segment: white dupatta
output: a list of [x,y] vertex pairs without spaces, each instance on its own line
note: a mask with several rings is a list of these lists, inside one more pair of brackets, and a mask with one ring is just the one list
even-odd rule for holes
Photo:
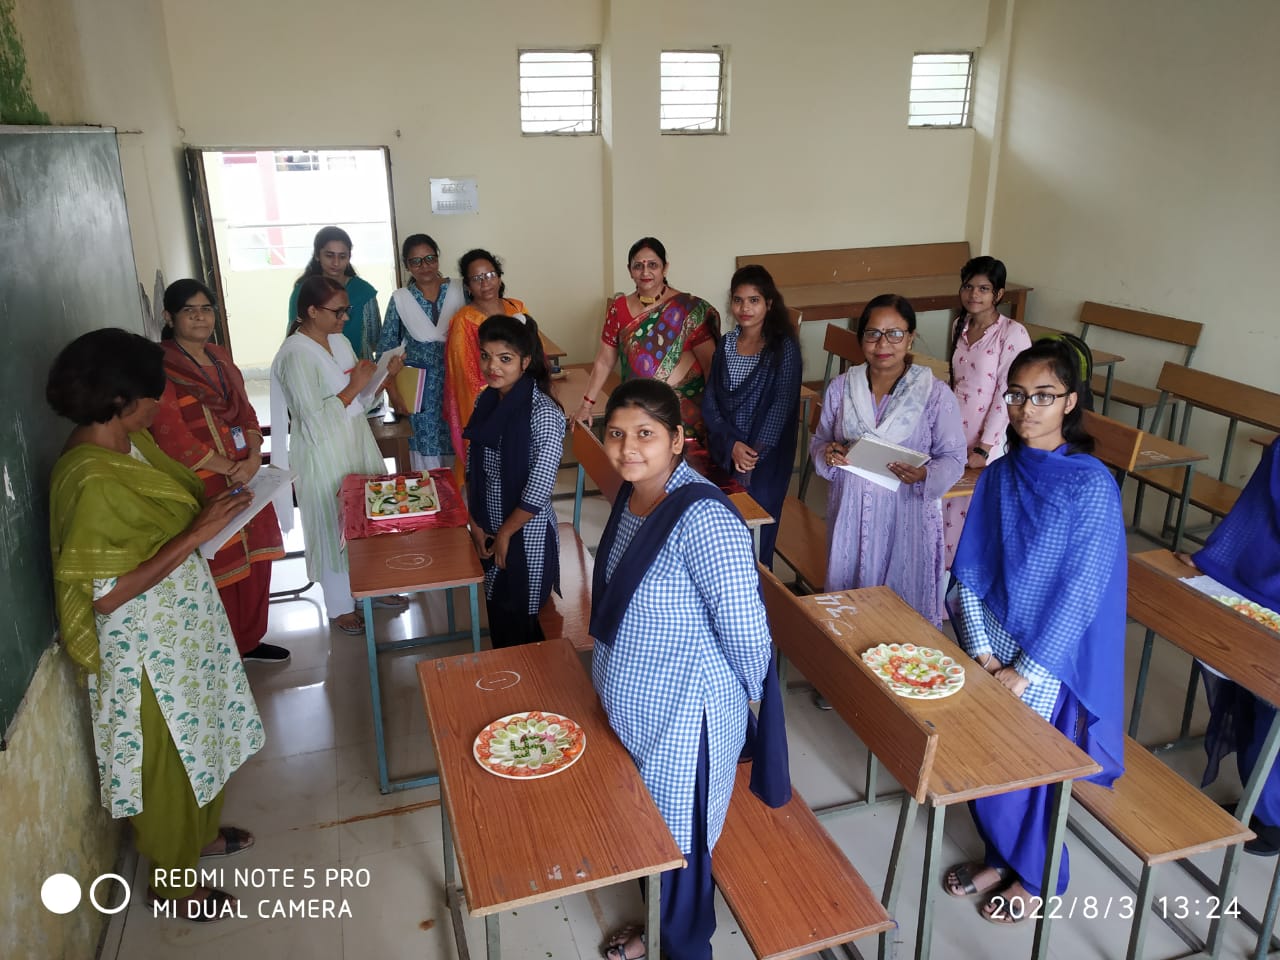
[[[308,430],[304,421],[291,422],[287,401],[280,376],[281,360],[297,353],[309,354],[325,385],[331,388],[335,395],[345,388],[349,382],[351,369],[357,362],[353,349],[343,334],[333,334],[328,337],[329,351],[306,335],[296,332],[286,338],[272,363],[270,393],[270,417],[272,442],[271,463],[283,469],[289,469],[290,434],[292,430]],[[273,502],[282,530],[287,533],[293,528],[292,485],[286,485],[276,493]],[[354,403],[348,407],[349,415],[360,415],[363,411]],[[317,442],[317,438],[308,435],[308,439]]]
[[446,279],[441,282],[447,285],[444,299],[439,311],[436,324],[432,322],[411,290],[407,287],[398,288],[392,295],[404,331],[416,341],[444,343],[447,338],[450,318],[466,303],[462,282],[455,283]]
[[893,392],[888,396],[884,418],[877,425],[875,401],[869,385],[866,363],[850,368],[845,375],[845,395],[842,413],[842,427],[846,441],[854,441],[869,435],[892,444],[903,445],[919,424],[933,387],[934,377],[932,371],[922,365],[912,364],[908,366]]

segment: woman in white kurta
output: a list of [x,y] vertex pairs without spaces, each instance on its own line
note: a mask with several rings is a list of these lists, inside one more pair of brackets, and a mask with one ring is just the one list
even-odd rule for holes
[[[342,631],[353,634],[363,633],[363,619],[355,612],[336,496],[344,478],[350,474],[382,474],[384,463],[365,416],[373,400],[365,402],[358,397],[376,370],[371,361],[358,361],[342,331],[349,309],[347,293],[341,285],[324,277],[310,277],[299,286],[297,327],[286,339],[272,365],[272,423],[277,425],[272,453],[274,464],[293,467],[297,474],[295,486],[302,517],[308,577],[322,585],[328,618]],[[394,377],[404,363],[399,356],[391,359],[388,373]],[[289,527],[292,510],[276,508],[284,527]],[[288,422],[287,438],[282,427]]]
[[[748,725],[749,701],[760,699],[771,656],[771,640],[761,597],[750,534],[719,490],[683,463],[679,400],[672,389],[660,381],[634,379],[613,392],[607,410],[604,449],[625,482],[599,547],[593,591],[591,634],[596,639],[591,676],[611,724],[632,757],[689,866],[662,875],[661,917],[663,953],[675,960],[708,960],[715,921],[709,857],[723,826]],[[638,937],[616,937],[608,955],[613,960],[631,960],[644,952]]]
[[234,898],[222,891],[185,882],[186,872],[203,856],[224,856],[252,846],[253,836],[243,830],[219,826],[224,786],[231,774],[264,744],[264,733],[223,606],[206,561],[196,549],[242,507],[250,494],[226,491],[204,503],[204,485],[190,470],[163,454],[147,432],[164,388],[163,352],[156,344],[123,330],[109,328],[88,333],[65,348],[52,366],[46,394],[52,408],[77,423],[52,474],[50,528],[56,599],[63,646],[86,674],[103,804],[114,817],[131,817],[137,849],[153,862],[152,898],[176,901],[173,914],[195,920],[216,919],[234,912]]

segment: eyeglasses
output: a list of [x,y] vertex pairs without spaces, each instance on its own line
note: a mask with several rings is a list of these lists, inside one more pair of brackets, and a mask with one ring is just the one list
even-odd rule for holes
[[330,308],[325,306],[321,306],[318,308],[334,314],[340,319],[347,318],[350,314],[350,307],[334,308]]
[[419,257],[406,258],[406,265],[412,268],[416,268],[426,264],[432,264],[438,262],[438,255],[433,254]]
[[882,338],[886,339],[893,344],[899,344],[905,339],[910,331],[899,329],[882,330],[878,329],[866,329],[862,335],[862,339],[870,343],[876,343]]
[[1070,394],[1055,394],[1044,392],[1040,392],[1028,395],[1020,391],[1009,391],[1003,395],[1003,399],[1006,404],[1012,406],[1022,406],[1028,400],[1036,407],[1047,407],[1053,405],[1057,400],[1065,397]]
[[968,293],[977,292],[983,294],[989,294],[993,292],[994,288],[989,284],[975,285],[971,283],[966,283],[961,286],[961,290]]
[[177,311],[179,315],[188,320],[201,316],[211,317],[215,314],[216,308],[211,304],[196,304],[184,306]]
[[495,271],[489,271],[473,275],[467,278],[467,282],[482,282],[492,280],[497,278],[501,275]]
[[640,272],[646,269],[652,272],[657,272],[662,268],[663,264],[655,260],[648,261],[638,261],[631,263],[629,268],[631,272]]

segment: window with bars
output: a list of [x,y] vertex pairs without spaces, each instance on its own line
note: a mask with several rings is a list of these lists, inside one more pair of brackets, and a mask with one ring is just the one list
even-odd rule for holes
[[598,48],[591,47],[559,50],[523,50],[519,52],[519,71],[521,126],[522,133],[537,135],[590,135],[599,133],[599,68]]
[[726,132],[726,66],[724,49],[715,48],[708,50],[684,50],[662,51],[660,55],[660,129],[663,134],[721,134]]
[[909,101],[908,127],[968,127],[971,123],[971,108],[973,85],[973,52],[955,53],[920,53],[913,56]]

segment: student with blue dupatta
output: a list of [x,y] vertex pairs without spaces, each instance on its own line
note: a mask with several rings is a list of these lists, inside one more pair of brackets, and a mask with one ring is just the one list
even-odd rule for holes
[[[660,917],[663,954],[675,960],[709,960],[715,924],[711,853],[723,827],[735,779],[735,768],[749,734],[750,702],[763,697],[751,789],[773,807],[788,801],[790,789],[780,695],[750,534],[724,494],[682,462],[684,436],[677,393],[660,381],[635,379],[613,391],[606,412],[604,450],[624,480],[596,554],[590,632],[595,641],[591,676],[611,725],[632,756],[688,866],[661,875]],[[625,928],[612,937],[604,954],[610,960],[637,960],[645,955],[644,937],[634,928]]]
[[[1059,341],[1039,341],[1012,361],[1004,400],[1009,411],[1008,454],[985,469],[979,477],[953,567],[949,603],[961,646],[1011,692],[1084,749],[1103,769],[1088,780],[1109,786],[1123,773],[1123,693],[1127,571],[1123,516],[1117,485],[1106,467],[1090,454],[1094,441],[1083,429],[1078,358],[1070,345]],[[979,909],[985,920],[1012,924],[1033,914],[1030,896],[1062,895],[1068,884],[1069,866],[1064,848],[1056,891],[1041,890],[1048,843],[1053,788],[1042,786],[971,802],[970,807],[986,848],[983,861],[959,864],[946,871],[944,890],[957,898],[994,892]]]
[[770,274],[761,265],[747,265],[736,271],[731,280],[730,310],[738,325],[718,343],[702,404],[711,459],[731,474],[776,521],[761,530],[760,561],[771,568],[778,527],[794,464],[798,429],[798,412],[802,362],[798,339],[784,302]]
[[480,365],[487,387],[479,394],[463,436],[469,441],[467,457],[470,530],[484,567],[490,638],[495,648],[545,640],[536,615],[553,590],[559,591],[559,546],[556,515],[550,499],[562,455],[565,413],[551,396],[549,373],[534,320],[530,316],[523,322],[504,315],[491,315],[478,327]]
[[[1280,441],[1273,441],[1230,512],[1206,540],[1204,548],[1191,557],[1179,554],[1180,559],[1206,573],[1239,596],[1273,610],[1280,610]],[[1203,783],[1215,781],[1221,758],[1235,751],[1241,784],[1248,781],[1256,766],[1266,734],[1275,717],[1275,708],[1235,683],[1206,669],[1203,673],[1211,714],[1204,744],[1209,757]],[[1280,852],[1280,774],[1273,765],[1258,800],[1250,826],[1258,836],[1244,845],[1247,852],[1261,856],[1274,856]]]

